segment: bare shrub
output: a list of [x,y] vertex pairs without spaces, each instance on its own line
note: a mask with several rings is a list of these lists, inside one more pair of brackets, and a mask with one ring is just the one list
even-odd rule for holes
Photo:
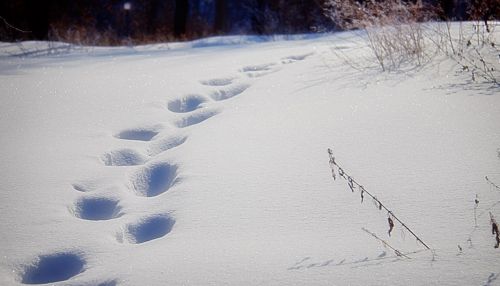
[[328,0],[325,5],[325,9],[326,13],[339,28],[348,30],[357,29],[364,29],[366,32],[367,44],[381,69],[385,71],[389,70],[397,70],[404,65],[419,66],[423,64],[427,58],[426,51],[426,43],[423,28],[421,22],[430,19],[435,15],[434,10],[427,7],[420,1],[412,2],[404,2],[397,0],[393,0],[377,1],[373,0],[361,2],[353,0]]
[[436,24],[435,28],[430,31],[439,37],[426,37],[433,41],[439,52],[443,54],[457,63],[462,71],[470,74],[472,82],[483,82],[487,83],[500,84],[500,61],[499,63],[500,50],[497,43],[498,37],[498,33],[495,29],[495,22],[489,21],[484,22],[480,21],[472,22],[458,23],[454,26],[449,22]]
[[[397,71],[402,69],[422,66],[434,56],[438,54],[446,56],[456,62],[462,72],[469,73],[473,82],[482,82],[500,84],[500,51],[498,47],[498,32],[494,31],[498,23],[490,19],[500,17],[499,9],[494,5],[489,5],[496,0],[476,1],[469,6],[469,15],[478,20],[474,22],[459,23],[455,25],[449,22],[429,23],[429,20],[436,19],[440,9],[432,6],[427,6],[418,0],[409,1],[397,0],[368,0],[364,1],[350,0],[327,0],[325,6],[326,13],[339,28],[345,30],[358,29],[364,33],[364,42],[374,60],[383,71]],[[351,66],[359,70],[364,68],[359,65],[359,59],[353,60],[346,55],[339,55]],[[338,56],[341,52],[334,51]]]
[[489,21],[496,19],[500,19],[500,10],[498,0],[471,0],[468,9],[468,14],[472,19],[479,20],[483,21],[485,28],[487,32],[491,32],[490,28]]

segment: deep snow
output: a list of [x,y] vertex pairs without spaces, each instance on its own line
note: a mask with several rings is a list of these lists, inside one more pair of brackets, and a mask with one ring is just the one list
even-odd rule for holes
[[[368,68],[363,74],[352,70],[332,54],[332,47],[355,56],[363,52],[353,34],[263,39],[252,37],[211,38],[190,43],[116,48],[47,49],[48,43],[23,43],[25,50],[14,44],[2,43],[0,63],[1,198],[0,211],[0,285],[53,283],[64,285],[500,285],[500,251],[494,248],[488,211],[500,218],[500,191],[486,183],[485,176],[500,184],[500,95],[497,88],[471,85],[448,61],[437,61],[409,74],[387,74]],[[331,147],[338,162],[368,190],[376,195],[435,250],[433,255],[396,224],[392,237],[387,236],[387,214],[350,191],[345,180],[332,181],[326,149]],[[401,258],[361,229],[367,228],[412,258]],[[474,228],[474,200],[477,193],[480,202],[477,210],[478,228]],[[35,51],[24,57],[17,54]]]

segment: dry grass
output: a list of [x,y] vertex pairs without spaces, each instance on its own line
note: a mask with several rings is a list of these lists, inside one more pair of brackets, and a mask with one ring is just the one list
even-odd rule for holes
[[381,69],[385,71],[390,70],[397,70],[403,65],[408,64],[418,66],[423,64],[427,57],[425,53],[426,49],[422,22],[431,19],[435,16],[434,10],[424,6],[420,1],[412,2],[402,2],[397,0],[375,1],[366,1],[362,3],[352,0],[329,0],[326,5],[326,12],[339,28],[348,30],[357,29],[362,29],[366,31],[367,43]]
[[[428,24],[430,20],[437,19],[439,9],[431,6],[425,6],[421,1],[379,0],[381,1],[369,0],[362,3],[355,0],[328,0],[325,5],[325,10],[327,14],[338,27],[345,30],[357,29],[365,33],[364,43],[371,52],[371,56],[383,71],[398,71],[408,68],[413,68],[422,66],[435,56],[441,54],[455,61],[463,72],[469,72],[472,80],[476,82],[486,82],[498,85],[500,81],[500,64],[498,58],[500,54],[497,41],[499,35],[494,31],[499,22],[490,21],[491,11],[480,5],[471,7],[471,12],[477,17],[482,18],[473,24],[460,24],[459,29],[452,29],[450,22],[443,22]],[[360,69],[359,64],[344,55],[341,57],[352,66]]]

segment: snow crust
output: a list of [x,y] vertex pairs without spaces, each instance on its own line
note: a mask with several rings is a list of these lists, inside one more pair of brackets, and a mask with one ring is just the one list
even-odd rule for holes
[[[355,57],[364,55],[354,33],[269,39],[230,37],[143,47],[58,49],[48,54],[46,42],[21,43],[25,49],[38,52],[19,56],[19,44],[5,43],[0,44],[0,171],[3,177],[0,186],[0,284],[117,285],[499,285],[500,251],[493,248],[489,212],[500,218],[500,192],[485,182],[484,178],[500,183],[500,95],[497,89],[473,85],[447,61],[437,61],[413,73],[387,74],[370,68],[362,73],[351,70],[331,52],[337,48]],[[434,256],[397,225],[391,237],[387,235],[387,214],[351,192],[344,180],[332,181],[326,149],[331,147],[338,163],[388,206],[434,249]],[[360,229],[367,228],[412,258],[405,260]],[[477,193],[480,202],[476,213],[478,228],[474,227],[474,200]]]

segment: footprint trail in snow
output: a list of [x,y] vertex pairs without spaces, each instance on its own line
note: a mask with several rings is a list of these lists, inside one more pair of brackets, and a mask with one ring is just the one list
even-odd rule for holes
[[[105,168],[124,168],[128,175],[128,182],[124,182],[130,192],[139,198],[154,200],[171,190],[176,185],[182,183],[179,165],[155,157],[174,148],[178,148],[188,140],[188,132],[182,131],[202,125],[211,118],[221,113],[221,109],[217,107],[219,103],[233,98],[242,94],[251,87],[252,83],[242,82],[238,73],[228,77],[219,77],[197,82],[209,89],[206,94],[189,94],[172,99],[166,103],[166,109],[176,115],[177,118],[168,123],[177,128],[174,134],[163,134],[160,127],[136,127],[123,130],[113,135],[118,140],[143,142],[145,146],[143,151],[125,147],[109,151],[99,156]],[[69,213],[78,220],[99,223],[122,218],[125,214],[132,218],[119,229],[114,231],[116,242],[124,245],[153,243],[173,232],[176,221],[169,211],[160,213],[140,214],[129,213],[122,207],[120,194],[110,195],[104,179],[96,178],[89,180],[72,183],[72,187],[80,195],[69,208]],[[69,280],[76,276],[84,273],[88,263],[84,251],[61,251],[38,256],[24,266],[20,278],[23,284],[39,284],[52,283]],[[267,64],[244,66],[238,72],[252,80],[281,70],[281,65],[277,63],[266,63]],[[304,54],[281,58],[281,64],[287,64],[303,60],[312,54]],[[117,284],[116,280],[108,280],[93,284],[111,286]]]

